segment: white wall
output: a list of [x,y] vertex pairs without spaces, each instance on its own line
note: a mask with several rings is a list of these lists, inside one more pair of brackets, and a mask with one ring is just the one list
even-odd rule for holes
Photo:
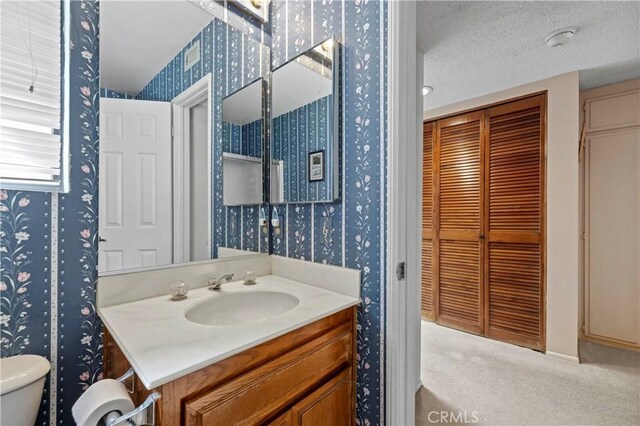
[[547,292],[546,349],[548,354],[557,355],[577,361],[578,352],[579,306],[578,268],[579,262],[578,158],[579,122],[579,73],[576,71],[548,79],[520,86],[439,108],[425,111],[424,118],[429,119],[477,108],[490,104],[540,91],[547,91],[548,114],[547,123],[547,268],[546,284]]

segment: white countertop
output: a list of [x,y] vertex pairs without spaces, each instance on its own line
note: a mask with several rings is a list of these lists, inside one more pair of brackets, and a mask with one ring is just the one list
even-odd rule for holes
[[[191,290],[186,300],[174,302],[167,295],[116,305],[98,308],[98,312],[106,327],[147,389],[152,389],[219,361],[359,303],[360,299],[273,275],[258,277],[256,286],[244,286],[241,281],[224,284],[222,290],[213,292],[204,287]],[[290,311],[262,321],[239,325],[225,326],[200,325],[186,320],[184,312],[199,301],[212,297],[219,297],[225,294],[253,291],[276,291],[291,294],[299,299],[299,304]]]

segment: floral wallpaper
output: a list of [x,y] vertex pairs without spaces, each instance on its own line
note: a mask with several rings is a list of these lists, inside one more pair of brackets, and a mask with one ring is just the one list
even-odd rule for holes
[[2,357],[20,354],[37,354],[47,357],[52,364],[36,424],[73,424],[70,407],[88,386],[101,378],[102,348],[101,325],[96,315],[95,307],[97,205],[98,94],[98,23],[99,9],[97,1],[74,1],[70,3],[71,39],[69,116],[64,118],[69,122],[70,176],[70,192],[63,194],[0,190],[0,248],[2,271],[0,286],[0,348]]
[[272,207],[272,216],[278,216],[282,224],[281,233],[272,235],[274,253],[307,260],[359,269],[362,273],[362,305],[358,312],[357,368],[357,421],[359,425],[381,424],[384,420],[384,318],[386,211],[386,65],[387,1],[359,0],[321,0],[311,1],[273,0],[271,12],[272,66],[278,66],[317,43],[334,35],[340,39],[344,46],[342,77],[341,133],[342,137],[341,202],[322,204],[291,204]]
[[[312,202],[333,200],[333,176],[331,172],[334,166],[332,161],[334,148],[330,136],[332,132],[332,94],[276,117],[272,118],[272,159],[284,161],[284,199],[290,202]],[[325,171],[324,179],[320,181],[309,181],[308,171],[309,152],[324,151]]]

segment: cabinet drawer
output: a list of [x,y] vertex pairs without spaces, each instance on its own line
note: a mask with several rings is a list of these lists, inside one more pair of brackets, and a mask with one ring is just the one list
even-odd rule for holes
[[352,356],[352,339],[351,328],[340,328],[301,347],[267,363],[256,369],[240,377],[209,391],[205,394],[186,402],[186,424],[191,425],[217,425],[256,424],[266,421],[276,413],[286,408],[312,390],[325,379],[351,362]]

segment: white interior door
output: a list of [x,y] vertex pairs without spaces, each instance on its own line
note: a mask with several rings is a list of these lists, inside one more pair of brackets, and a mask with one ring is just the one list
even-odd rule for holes
[[100,102],[100,131],[99,230],[101,241],[99,247],[99,271],[108,271],[172,263],[172,209],[171,172],[172,168],[171,153],[171,104],[167,102],[157,102],[103,98]]
[[587,202],[586,209],[587,241],[587,252],[586,321],[586,336],[606,339],[640,347],[640,129],[636,127],[622,130],[606,131],[589,137],[587,148]]

